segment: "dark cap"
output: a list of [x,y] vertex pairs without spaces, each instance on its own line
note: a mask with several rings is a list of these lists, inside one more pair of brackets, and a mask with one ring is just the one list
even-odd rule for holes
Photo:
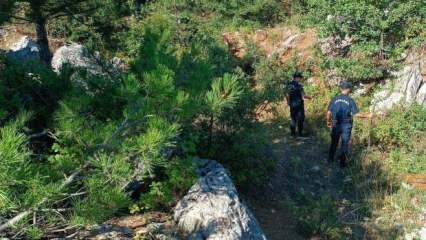
[[339,86],[340,86],[341,89],[350,89],[352,88],[352,84],[350,82],[346,81],[342,81]]
[[303,78],[303,76],[301,72],[296,71],[293,75],[293,78]]

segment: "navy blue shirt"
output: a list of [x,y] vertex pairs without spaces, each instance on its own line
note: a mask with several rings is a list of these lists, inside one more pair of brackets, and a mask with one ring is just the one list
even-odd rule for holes
[[289,103],[290,107],[299,107],[303,106],[304,102],[303,101],[304,89],[302,85],[298,82],[294,80],[287,84],[289,99]]
[[328,107],[328,112],[329,110],[332,114],[333,121],[338,124],[346,123],[350,123],[351,124],[353,120],[353,116],[359,112],[359,110],[355,102],[350,96],[341,94],[333,98]]

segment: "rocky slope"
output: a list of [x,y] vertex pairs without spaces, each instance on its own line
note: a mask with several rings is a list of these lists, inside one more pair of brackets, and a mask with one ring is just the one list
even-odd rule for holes
[[383,113],[388,111],[399,104],[406,106],[415,102],[426,106],[426,45],[417,49],[412,49],[405,55],[405,59],[400,70],[396,72],[393,72],[391,78],[385,80],[381,87],[381,90],[376,93],[373,98],[373,103],[371,110],[376,112]]

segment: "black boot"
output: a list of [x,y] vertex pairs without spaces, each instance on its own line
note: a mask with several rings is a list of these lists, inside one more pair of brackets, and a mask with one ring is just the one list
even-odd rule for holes
[[340,166],[341,168],[345,168],[347,165],[346,160],[347,160],[345,155],[342,155],[340,158]]
[[290,127],[291,132],[291,136],[294,137],[296,137],[296,129],[294,127]]

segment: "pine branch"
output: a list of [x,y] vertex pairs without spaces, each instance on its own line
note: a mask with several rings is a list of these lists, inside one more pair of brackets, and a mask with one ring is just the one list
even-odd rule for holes
[[[32,208],[20,213],[14,217],[10,219],[4,224],[0,225],[0,232],[1,232],[13,226],[27,217],[38,210],[38,208],[50,200],[46,197],[36,204],[36,206]],[[140,124],[144,120],[136,120],[131,122],[126,118],[118,127],[111,137],[104,142],[105,143],[100,146],[104,147],[107,145],[111,144],[112,141],[120,137],[121,134],[130,127]],[[86,163],[72,174],[64,180],[59,188],[61,190],[65,188],[76,180],[77,177],[81,174],[83,170],[89,166],[89,163]],[[75,196],[85,193],[75,193]],[[69,195],[72,196],[73,194]]]
[[[36,211],[38,207],[46,203],[49,199],[45,197],[33,208],[20,213],[0,226],[0,232],[1,232],[13,226],[17,223],[21,221],[31,214]],[[76,179],[81,173],[88,165],[88,163],[87,162],[84,166],[77,170],[72,174],[64,180],[59,188],[60,188],[61,191],[64,187],[65,188],[76,180]]]
[[85,1],[86,0],[75,0],[71,1],[63,1],[65,2],[61,5],[55,7],[49,8],[48,6],[45,10],[46,13],[47,11],[47,17],[50,17],[60,12],[64,9],[68,7],[73,7]]

